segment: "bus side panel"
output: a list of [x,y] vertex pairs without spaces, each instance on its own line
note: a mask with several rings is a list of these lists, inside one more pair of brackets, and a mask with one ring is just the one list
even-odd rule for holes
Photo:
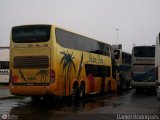
[[[0,73],[0,83],[9,83],[9,70],[6,71],[7,73],[8,74]],[[0,70],[0,72],[1,72],[1,71]]]
[[159,100],[160,98],[160,40],[159,42],[160,38],[159,40],[160,35],[158,35],[156,40],[156,44],[155,55],[155,64],[156,74],[156,78],[157,92],[157,96]]

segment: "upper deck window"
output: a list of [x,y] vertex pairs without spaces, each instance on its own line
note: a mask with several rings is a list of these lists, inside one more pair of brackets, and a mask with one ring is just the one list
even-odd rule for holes
[[13,27],[12,30],[12,38],[13,42],[18,43],[30,43],[43,42],[47,42],[50,38],[50,32],[51,26],[49,25],[24,25],[26,26],[21,26]]
[[92,53],[100,54],[103,55],[108,56],[110,55],[109,50],[109,45],[105,43],[97,41],[91,38],[85,37],[81,35],[76,34],[68,31],[57,28],[56,29],[56,39],[58,44],[66,48],[74,49],[77,50],[86,51]]

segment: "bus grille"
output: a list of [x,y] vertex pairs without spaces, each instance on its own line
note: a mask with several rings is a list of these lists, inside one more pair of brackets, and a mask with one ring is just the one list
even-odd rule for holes
[[49,60],[48,56],[17,56],[15,57],[14,58],[14,68],[48,68],[49,64]]

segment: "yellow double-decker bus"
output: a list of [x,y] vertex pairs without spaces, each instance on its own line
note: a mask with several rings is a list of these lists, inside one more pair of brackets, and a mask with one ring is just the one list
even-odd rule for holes
[[98,41],[61,28],[53,25],[24,25],[22,26],[17,26],[13,27],[11,31],[10,52],[10,88],[11,93],[15,95],[19,95],[30,96],[33,98],[37,98],[44,97],[50,95],[61,96],[65,96],[82,97],[86,94],[94,93],[98,93],[104,91],[109,93],[112,92],[116,92],[117,88],[114,53],[113,48],[109,44]]

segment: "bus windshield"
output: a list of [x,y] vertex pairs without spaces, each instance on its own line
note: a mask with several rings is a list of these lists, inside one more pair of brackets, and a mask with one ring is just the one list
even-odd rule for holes
[[50,32],[51,26],[49,25],[25,25],[27,26],[23,26],[13,27],[12,30],[12,36],[13,42],[18,43],[30,43],[43,42],[47,42],[50,38]]
[[134,56],[137,57],[155,57],[155,47],[147,47],[143,46],[145,47],[135,47],[134,50]]
[[115,58],[115,59],[119,59],[120,55],[120,50],[114,50]]
[[0,69],[9,69],[9,62],[7,61],[0,61]]

